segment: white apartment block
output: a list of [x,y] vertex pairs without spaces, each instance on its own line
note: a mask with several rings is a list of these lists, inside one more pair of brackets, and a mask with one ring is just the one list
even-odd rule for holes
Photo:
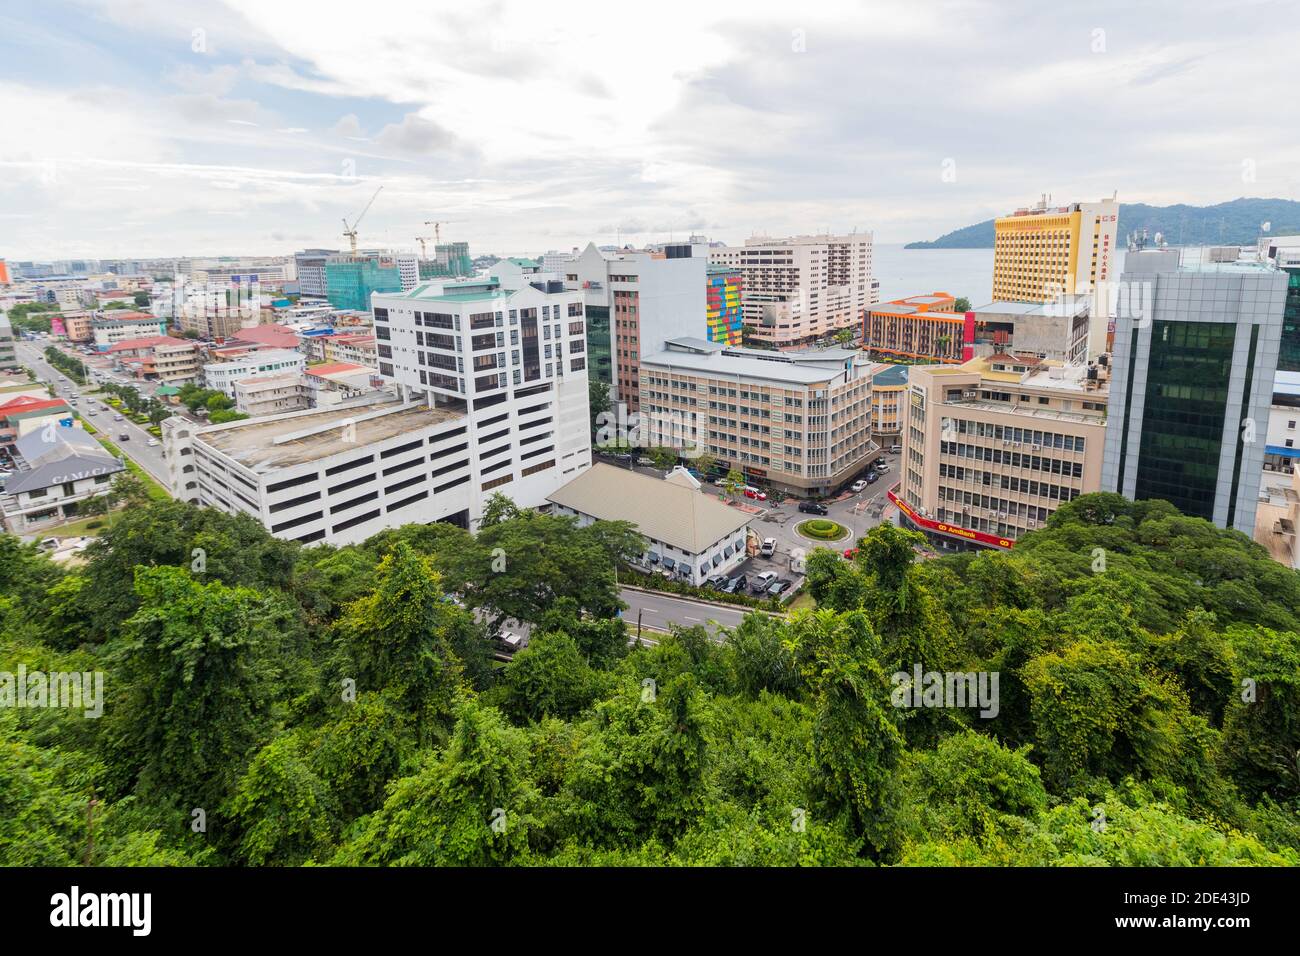
[[203,367],[203,375],[206,388],[221,391],[231,398],[235,398],[235,383],[241,379],[287,373],[299,374],[305,369],[305,357],[301,352],[285,349],[273,349],[249,353],[231,361],[208,364]]
[[120,313],[121,318],[112,318],[113,311],[98,314],[92,321],[92,331],[95,347],[100,351],[108,351],[113,345],[132,339],[165,335],[167,320],[136,312]]
[[326,262],[329,256],[338,254],[338,250],[328,249],[307,249],[294,255],[299,291],[302,296],[327,298],[327,287],[325,269]]
[[841,236],[817,235],[783,239],[751,238],[743,246],[711,248],[708,255],[712,262],[740,270],[742,277],[742,315],[751,339],[779,348],[808,343],[832,334],[839,329],[859,327],[866,309],[879,301],[879,284],[873,280],[873,242],[871,232]]

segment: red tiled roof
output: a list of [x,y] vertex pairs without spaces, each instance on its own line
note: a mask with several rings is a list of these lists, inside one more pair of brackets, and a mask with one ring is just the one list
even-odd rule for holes
[[368,369],[364,366],[353,363],[342,362],[310,367],[305,370],[308,374],[319,375],[325,375],[353,371],[364,371]]
[[23,396],[0,405],[0,416],[43,410],[49,408],[61,407],[71,409],[62,399],[38,400]]
[[227,340],[233,344],[246,343],[291,348],[298,344],[299,336],[292,330],[282,325],[261,325],[254,327],[241,329]]
[[167,344],[184,344],[185,340],[169,336],[152,336],[133,339],[124,340],[111,346],[108,352],[118,352],[146,348],[152,348],[158,345]]

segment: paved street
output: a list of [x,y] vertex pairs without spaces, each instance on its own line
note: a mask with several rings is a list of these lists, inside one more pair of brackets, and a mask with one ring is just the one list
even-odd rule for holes
[[[151,447],[146,443],[153,437],[145,429],[124,418],[120,421],[113,421],[114,411],[95,408],[93,416],[88,414],[90,397],[80,397],[77,410],[96,430],[110,440],[126,455],[138,464],[169,491],[170,487],[161,444]],[[54,383],[61,397],[65,386],[71,386],[73,396],[80,396],[84,389],[46,362],[43,355],[47,342],[17,342],[16,351],[20,362],[35,371],[38,377]],[[119,438],[124,433],[130,436],[125,442]]]
[[635,633],[637,620],[639,615],[643,626],[666,630],[669,623],[687,627],[703,624],[710,625],[710,630],[715,630],[714,624],[729,627],[736,627],[747,612],[746,608],[716,606],[666,594],[621,588],[620,597],[629,607],[622,613],[631,633]]

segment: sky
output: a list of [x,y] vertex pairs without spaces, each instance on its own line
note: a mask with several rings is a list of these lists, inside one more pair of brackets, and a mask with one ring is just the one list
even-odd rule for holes
[[718,241],[822,232],[872,231],[878,244],[927,239],[1030,203],[1046,192],[1062,203],[1118,194],[1121,202],[1212,204],[1243,196],[1300,198],[1300,103],[1293,86],[1300,17],[1296,0],[1061,3],[949,0],[792,3],[788,0],[462,2],[382,0],[7,0],[0,8],[0,259],[34,259],[286,254],[304,247],[342,248],[342,228],[381,190],[359,228],[361,246],[415,250],[440,220],[442,238],[469,241],[472,253],[533,254],[594,242],[644,244],[701,234]]

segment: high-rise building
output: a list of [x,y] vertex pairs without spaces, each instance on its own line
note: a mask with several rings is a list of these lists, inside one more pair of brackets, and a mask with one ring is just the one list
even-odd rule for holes
[[1178,251],[1152,250],[1129,253],[1120,283],[1121,303],[1115,322],[1114,377],[1102,486],[1132,499],[1166,499],[1185,512],[1252,535],[1265,447],[1288,281],[1286,274],[1266,262],[1197,262],[1190,256],[1180,265]]
[[907,395],[900,415],[902,428],[901,483],[888,497],[899,506],[901,522],[924,533],[936,547],[962,550],[972,546],[1008,548],[1022,535],[1042,526],[1061,503],[1100,489],[1108,397],[1107,365],[1065,365],[1028,355],[999,354],[972,359],[960,365],[912,366],[908,371]]
[[474,274],[473,260],[470,254],[467,241],[435,244],[435,257],[431,260],[421,260],[419,264],[419,275],[421,279],[442,278],[468,278]]
[[669,340],[660,351],[643,356],[640,366],[643,411],[640,423],[643,443],[710,453],[721,469],[737,468],[754,484],[780,488],[801,495],[826,495],[858,475],[870,452],[871,368],[863,352],[835,348],[785,352],[726,346],[694,337]]
[[1278,372],[1300,372],[1300,236],[1272,237],[1262,250],[1260,258],[1271,262],[1287,276],[1287,292],[1283,315],[1283,326],[1278,361]]
[[871,306],[863,323],[863,347],[884,359],[897,358],[939,362],[958,362],[962,360],[969,314],[950,311],[956,298],[945,292],[936,292],[926,295],[918,295]]
[[734,346],[743,345],[743,328],[742,301],[743,277],[738,267],[710,264],[707,269],[706,320],[709,341]]
[[402,294],[377,294],[373,300],[379,376],[396,384],[402,398],[459,415],[470,448],[471,521],[476,522],[489,492],[499,489],[522,507],[544,506],[547,495],[591,464],[586,343],[582,295],[551,275],[530,271],[536,267],[502,260],[488,277],[457,283],[429,283]]
[[751,238],[741,247],[711,247],[708,252],[711,262],[740,270],[742,277],[742,318],[752,341],[778,348],[813,342],[843,328],[858,328],[868,307],[879,301],[878,284],[873,279],[871,233],[838,236],[802,236],[783,239]]
[[1109,279],[1116,246],[1119,204],[1113,197],[1093,203],[1076,203],[1060,206],[1051,206],[1045,195],[1036,205],[1019,209],[995,221],[995,243],[993,299],[1002,301],[1048,302],[1061,295],[1088,292],[1098,283]]
[[683,337],[703,337],[706,326],[706,278],[708,263],[702,244],[668,245],[661,254],[635,251],[608,253],[590,243],[569,266],[564,278],[569,288],[579,293],[593,324],[589,331],[593,356],[603,356],[607,334],[613,399],[626,404],[628,412],[639,412],[640,361],[644,355],[661,350],[668,339]]
[[6,263],[4,259],[0,259],[0,285],[7,285],[11,284],[11,277]]
[[300,295],[323,298],[327,296],[328,290],[326,275],[326,264],[330,256],[338,255],[338,250],[312,248],[296,253],[294,257]]
[[325,268],[327,296],[333,308],[356,311],[370,311],[372,294],[410,291],[420,282],[418,257],[413,254],[363,250],[354,255],[342,254],[327,257]]
[[571,271],[571,267],[580,251],[575,247],[569,252],[561,252],[554,250],[549,250],[541,256],[539,263],[542,271],[550,273],[566,274]]

